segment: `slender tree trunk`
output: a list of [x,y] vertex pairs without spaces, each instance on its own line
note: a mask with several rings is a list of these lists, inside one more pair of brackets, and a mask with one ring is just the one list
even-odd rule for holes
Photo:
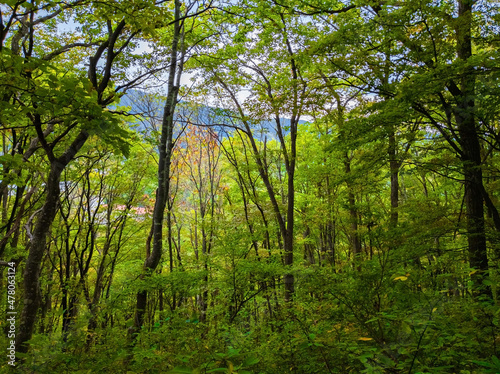
[[[97,326],[97,318],[98,306],[105,287],[105,281],[104,281],[106,269],[110,261],[108,260],[113,238],[118,231],[120,239],[123,231],[126,224],[131,203],[131,199],[127,204],[127,209],[123,214],[118,221],[118,226],[113,227],[114,224],[111,217],[111,214],[113,210],[112,198],[111,198],[107,207],[106,228],[106,239],[103,248],[100,263],[96,275],[96,279],[94,285],[94,292],[90,303],[88,307],[91,315],[88,323],[87,332],[87,348],[89,348],[93,338],[93,333]],[[119,250],[119,246],[118,244],[116,251],[118,254]],[[110,274],[110,283],[111,281],[112,274]]]
[[390,167],[390,194],[391,206],[390,227],[393,228],[397,227],[398,223],[399,186],[399,169],[401,165],[397,159],[396,142],[394,128],[391,128],[389,135],[389,143],[388,152]]
[[[356,201],[351,181],[351,159],[349,156],[347,149],[344,153],[344,166],[347,180],[349,211],[350,220],[351,242],[353,256],[353,260],[356,262],[360,261],[361,254],[362,250],[361,246],[361,242],[358,229],[358,220],[359,214],[356,205]],[[332,93],[337,102],[337,117],[338,126],[342,133],[344,127],[344,112],[345,108],[338,93],[334,91]],[[359,263],[356,269],[361,270]]]
[[[6,224],[5,223],[7,219],[8,199],[8,188],[4,188],[0,190],[0,199],[2,204],[2,208],[1,219],[2,224]],[[2,135],[2,155],[6,155],[7,153],[6,135],[4,132]],[[6,168],[5,170],[2,177],[3,181],[8,173],[8,171]]]
[[[284,263],[285,267],[291,267],[293,263],[294,226],[294,211],[295,201],[294,178],[295,168],[296,146],[297,124],[291,124],[291,156],[292,160],[290,160],[287,170],[288,174],[287,199],[286,231],[284,237]],[[294,281],[294,276],[291,272],[284,275],[285,297],[285,301],[291,301],[295,292]]]
[[[144,264],[144,272],[142,277],[151,275],[156,268],[160,261],[163,248],[163,222],[166,204],[169,197],[170,185],[170,168],[173,145],[173,137],[174,115],[178,93],[178,76],[180,76],[182,69],[183,57],[178,61],[179,43],[181,37],[180,12],[180,0],[175,0],[175,16],[174,26],[168,83],[168,92],[164,109],[161,132],[160,143],[158,147],[159,153],[158,180],[158,186],[156,194],[156,200],[153,215],[153,230],[152,249]],[[137,293],[134,325],[131,331],[132,339],[139,331],[144,322],[145,313],[147,305],[147,290],[142,290]]]
[[[353,257],[353,262],[359,262],[361,259],[361,255],[362,251],[361,242],[358,229],[358,218],[359,214],[356,205],[356,201],[352,186],[349,180],[351,172],[351,168],[350,159],[346,151],[344,155],[345,160],[344,162],[345,170],[348,181],[347,183],[348,191],[349,215],[350,219],[351,242]],[[356,269],[361,270],[359,263],[358,264]]]
[[306,227],[303,234],[303,239],[305,240],[304,247],[304,260],[306,260],[308,264],[315,264],[316,262],[315,260],[314,245],[308,242],[307,242],[311,235],[311,231],[308,225]]

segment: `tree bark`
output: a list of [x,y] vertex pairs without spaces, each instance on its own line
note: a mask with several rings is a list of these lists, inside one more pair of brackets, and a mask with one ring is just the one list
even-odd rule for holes
[[27,342],[31,339],[34,329],[37,314],[40,303],[40,297],[39,280],[43,255],[46,247],[46,240],[57,211],[57,205],[59,200],[60,188],[59,183],[62,172],[68,164],[85,143],[89,136],[87,132],[82,130],[70,146],[62,156],[51,161],[49,174],[46,187],[46,198],[34,229],[32,237],[29,244],[29,252],[24,271],[24,303],[20,319],[19,331],[16,337],[16,352],[27,353],[28,349]]
[[359,214],[356,205],[356,201],[352,186],[349,180],[351,172],[350,158],[345,151],[344,160],[345,172],[347,177],[348,199],[349,209],[351,236],[351,243],[353,256],[352,257],[358,271],[362,270],[360,264],[362,250],[361,246],[361,242],[358,229],[358,218]]
[[[141,278],[148,276],[155,270],[161,259],[163,247],[163,223],[166,204],[169,197],[170,185],[170,168],[173,145],[173,137],[174,115],[179,88],[176,84],[182,71],[183,57],[178,61],[179,43],[181,35],[180,12],[180,0],[175,0],[175,10],[174,33],[172,44],[171,56],[168,83],[168,92],[164,109],[161,131],[160,142],[158,146],[159,155],[158,172],[158,186],[156,194],[156,199],[153,214],[153,235],[151,252],[144,264],[144,272]],[[131,330],[133,339],[144,323],[144,319],[147,303],[147,290],[142,290],[137,293],[134,325]]]
[[399,196],[399,169],[401,165],[400,161],[397,159],[396,142],[395,134],[393,126],[391,127],[389,135],[389,144],[388,151],[390,171],[390,197],[391,203],[390,228],[396,228],[398,224],[398,220],[399,216],[398,214]]
[[[480,294],[492,297],[491,288],[482,284],[483,278],[487,275],[488,267],[483,199],[483,190],[484,192],[479,138],[476,127],[475,110],[475,71],[473,67],[467,67],[460,77],[460,95],[456,96],[457,102],[453,113],[456,121],[462,150],[462,156],[465,192],[464,198],[466,209],[467,227],[468,249],[470,267],[477,270],[472,276],[475,290],[474,294]],[[458,21],[456,29],[457,45],[457,57],[465,63],[472,55],[472,36],[471,32],[473,0],[459,0]]]

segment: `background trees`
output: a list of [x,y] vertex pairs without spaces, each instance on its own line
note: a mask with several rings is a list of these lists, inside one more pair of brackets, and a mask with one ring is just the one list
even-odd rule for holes
[[[400,372],[463,373],[498,371],[498,234],[500,219],[497,209],[498,119],[498,8],[493,2],[460,0],[444,2],[323,3],[244,1],[232,4],[163,2],[81,3],[21,2],[2,5],[0,68],[1,183],[0,264],[17,264],[18,351],[24,370],[43,373],[91,371],[144,372],[263,372],[267,373]],[[164,83],[165,92],[151,95],[152,87]],[[192,82],[181,85],[184,68]]]

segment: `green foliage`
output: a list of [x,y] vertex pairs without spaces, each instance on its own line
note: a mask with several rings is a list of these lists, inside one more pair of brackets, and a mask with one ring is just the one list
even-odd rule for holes
[[239,350],[229,347],[226,353],[213,353],[210,361],[202,365],[198,368],[192,370],[186,367],[177,367],[167,373],[175,374],[190,373],[194,374],[203,373],[223,373],[246,374],[250,374],[253,366],[259,363],[259,359],[252,356],[248,356],[242,361],[244,355],[241,354]]
[[488,369],[484,372],[487,373],[496,373],[500,371],[500,361],[494,354],[491,358],[491,362],[477,361],[472,361],[475,363],[483,367],[487,368]]
[[[42,373],[379,373],[499,373],[500,310],[498,304],[500,252],[499,193],[499,129],[498,8],[492,1],[474,2],[470,22],[458,9],[462,1],[354,2],[352,8],[340,2],[239,1],[206,8],[200,2],[181,4],[182,12],[201,12],[183,19],[184,47],[195,87],[182,89],[182,110],[177,112],[169,180],[171,188],[164,217],[162,262],[144,278],[144,260],[150,253],[152,218],[156,198],[159,126],[165,95],[147,92],[134,98],[141,115],[130,116],[131,108],[117,107],[125,83],[143,84],[148,73],[159,75],[168,63],[172,34],[172,4],[142,0],[61,4],[50,2],[4,2],[1,34],[16,11],[0,50],[0,199],[0,259],[18,265],[16,308],[23,307],[22,271],[45,192],[51,158],[61,157],[83,131],[91,136],[61,175],[60,196],[41,262],[40,290],[41,302],[29,354],[18,354],[20,371]],[[480,161],[473,169],[482,171],[479,205],[485,209],[486,270],[471,266],[470,241],[481,234],[472,234],[464,165],[465,141],[476,136]],[[144,325],[134,332],[136,296],[141,291],[149,293]],[[465,134],[459,123],[465,101],[473,102],[474,131]],[[471,57],[459,57],[461,32],[471,26]],[[293,265],[285,266],[283,225],[293,238]],[[86,69],[102,45],[105,51],[97,66],[97,86]],[[116,53],[110,81],[99,88],[108,58]],[[108,38],[123,20],[124,27],[111,51]],[[294,296],[285,298],[284,280],[293,275]],[[283,116],[310,120],[299,125],[296,134]],[[52,14],[28,32],[31,10],[35,17]],[[59,27],[75,21],[79,29],[61,33]],[[477,296],[478,285],[493,292]],[[464,86],[473,74],[473,90]],[[0,337],[1,347],[8,345],[5,334]],[[453,87],[470,93],[465,99]],[[134,132],[140,122],[142,137]],[[0,298],[8,306],[5,292]]]

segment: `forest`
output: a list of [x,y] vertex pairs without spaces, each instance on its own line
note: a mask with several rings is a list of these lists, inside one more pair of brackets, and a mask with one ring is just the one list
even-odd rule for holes
[[500,2],[491,0],[2,0],[0,7],[0,340],[2,373],[232,373],[236,374],[391,373],[500,373]]

